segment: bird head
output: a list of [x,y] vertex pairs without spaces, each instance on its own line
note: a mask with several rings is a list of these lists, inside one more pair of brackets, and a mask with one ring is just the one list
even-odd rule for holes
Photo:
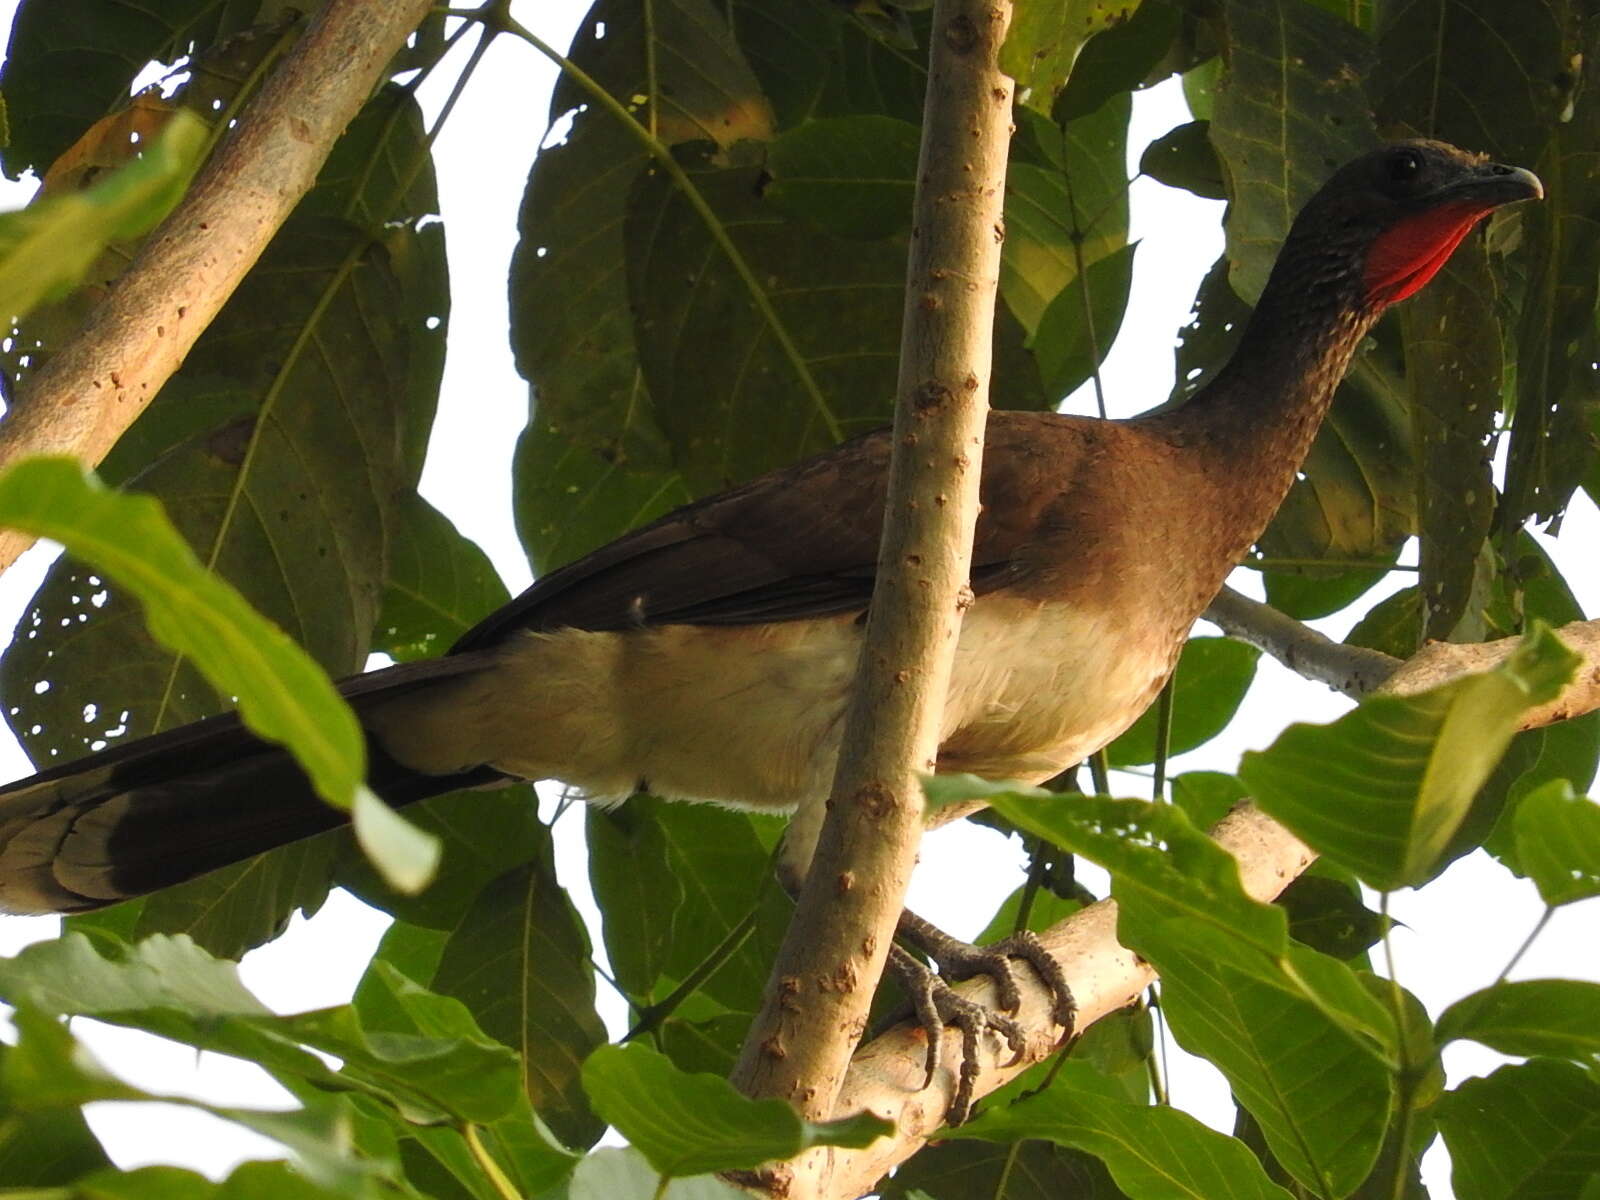
[[1357,158],[1335,173],[1302,211],[1291,236],[1306,234],[1340,243],[1360,265],[1353,281],[1365,306],[1378,309],[1408,297],[1428,282],[1477,223],[1503,205],[1544,196],[1541,182],[1531,171],[1491,161],[1436,140],[1416,139],[1391,144]]

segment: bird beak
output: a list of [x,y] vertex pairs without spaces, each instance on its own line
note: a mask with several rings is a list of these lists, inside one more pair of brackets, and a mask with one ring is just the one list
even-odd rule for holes
[[1543,185],[1535,174],[1523,168],[1497,163],[1485,163],[1437,189],[1428,199],[1429,207],[1440,205],[1468,205],[1486,211],[1514,202],[1545,197]]

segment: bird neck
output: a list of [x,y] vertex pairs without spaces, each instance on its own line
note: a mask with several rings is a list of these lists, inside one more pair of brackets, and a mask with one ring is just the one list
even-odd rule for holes
[[1297,253],[1292,239],[1273,271],[1230,360],[1211,381],[1180,408],[1153,418],[1177,444],[1193,450],[1229,512],[1219,514],[1239,544],[1231,550],[1240,555],[1257,539],[1285,497],[1308,452],[1353,355],[1384,308],[1365,299],[1355,266],[1360,257],[1323,244],[1318,251]]

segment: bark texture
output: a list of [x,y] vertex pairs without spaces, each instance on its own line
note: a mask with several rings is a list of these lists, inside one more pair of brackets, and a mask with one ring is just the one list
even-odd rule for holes
[[[796,912],[733,1078],[748,1095],[786,1098],[807,1118],[831,1114],[891,942],[924,825],[919,775],[932,768],[962,611],[970,599],[969,576],[988,388],[1013,85],[996,64],[1011,12],[1005,0],[940,0],[936,8],[910,253],[888,504],[868,629],[827,818]],[[811,1193],[791,1185],[791,1200]]]

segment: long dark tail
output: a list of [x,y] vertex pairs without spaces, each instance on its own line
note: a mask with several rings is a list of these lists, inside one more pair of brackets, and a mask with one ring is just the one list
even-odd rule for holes
[[[253,736],[231,712],[93,754],[0,788],[0,910],[18,913],[65,913],[91,910],[160,889],[343,824],[347,817],[319,800],[288,753]],[[488,766],[444,776],[423,774],[400,765],[368,734],[369,785],[391,805],[400,806],[460,788],[487,785],[504,777]],[[359,714],[379,701],[484,668],[487,660],[473,654],[390,668],[346,680],[340,688]]]

